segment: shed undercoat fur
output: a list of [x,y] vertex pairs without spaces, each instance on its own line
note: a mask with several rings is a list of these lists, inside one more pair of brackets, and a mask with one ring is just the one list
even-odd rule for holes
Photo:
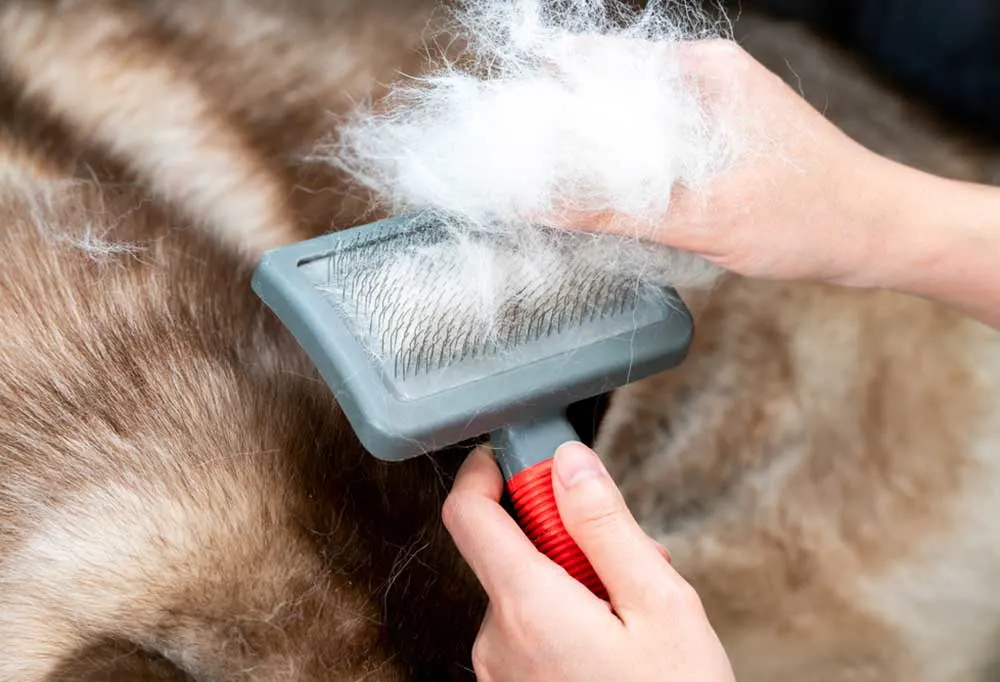
[[[261,249],[370,219],[365,196],[351,196],[328,167],[303,161],[340,113],[400,72],[420,70],[422,35],[434,16],[431,0],[242,0],[208,3],[197,0],[12,0],[0,6],[0,245],[5,256],[0,289],[0,679],[13,682],[49,680],[439,680],[471,678],[469,653],[484,605],[481,594],[440,524],[440,508],[460,453],[383,466],[363,452],[314,369],[249,289],[250,267]],[[729,279],[706,298],[691,297],[698,324],[696,346],[683,368],[617,392],[596,442],[644,525],[671,549],[677,566],[697,587],[743,682],[964,682],[985,677],[1000,623],[1000,535],[991,528],[1000,511],[1000,337],[936,305],[891,294]],[[882,153],[951,177],[986,178],[991,159],[937,126],[858,65],[794,25],[747,17],[735,25],[744,43],[850,134]]]

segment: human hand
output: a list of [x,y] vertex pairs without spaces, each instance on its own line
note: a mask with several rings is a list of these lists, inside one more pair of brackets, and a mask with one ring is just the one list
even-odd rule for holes
[[784,280],[803,279],[861,286],[881,286],[879,269],[900,222],[893,212],[907,194],[900,178],[909,181],[915,173],[868,150],[843,133],[779,78],[732,41],[712,40],[680,44],[672,55],[681,61],[681,70],[702,96],[709,111],[738,128],[743,150],[735,164],[720,172],[704,187],[675,189],[666,221],[657,225],[638,225],[619,215],[565,211],[541,219],[558,227],[637,235],[703,256],[727,270],[749,277]]
[[693,588],[671,567],[667,552],[645,534],[629,512],[620,493],[594,452],[579,443],[563,445],[555,454],[553,482],[557,504],[566,529],[587,556],[608,591],[611,605],[600,599],[536,549],[498,502],[505,486],[500,471],[487,450],[480,448],[465,461],[444,507],[443,519],[457,546],[486,590],[490,603],[473,650],[473,663],[478,679],[493,682],[508,680],[612,681],[651,680],[671,682],[731,682],[735,679],[726,655]]

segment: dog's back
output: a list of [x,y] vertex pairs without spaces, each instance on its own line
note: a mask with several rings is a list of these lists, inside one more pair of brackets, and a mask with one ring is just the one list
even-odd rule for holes
[[[362,452],[323,384],[293,342],[249,292],[249,264],[260,249],[361,220],[364,200],[346,196],[336,174],[301,160],[333,125],[329,117],[402,69],[413,73],[431,3],[246,0],[61,3],[22,1],[0,8],[2,245],[7,258],[0,280],[0,449],[0,679],[67,679],[441,679],[469,677],[468,654],[482,608],[482,597],[437,519],[455,456],[384,466]],[[893,295],[735,281],[698,303],[698,345],[682,369],[618,394],[600,443],[642,520],[672,548],[678,565],[699,589],[743,680],[966,680],[986,656],[985,639],[999,619],[987,592],[998,554],[985,528],[998,478],[987,414],[996,407],[998,365],[994,335],[946,310]],[[830,90],[830,117],[875,148],[950,176],[977,173],[965,153],[899,112],[899,103],[848,65],[811,56],[805,34],[764,24],[751,48],[779,71],[787,54],[809,95]]]
[[428,459],[386,468],[361,450],[323,384],[294,344],[249,292],[249,268],[130,186],[115,187],[61,176],[40,180],[21,174],[3,187],[1,244],[9,259],[0,280],[0,318],[5,322],[0,368],[0,587],[0,679],[45,679],[61,668],[73,680],[86,662],[98,677],[117,665],[135,665],[154,653],[197,679],[407,679],[417,670],[428,676],[462,675],[478,614],[479,598],[437,520],[447,481]]
[[[7,255],[0,293],[0,678],[13,681],[50,679],[375,680],[464,678],[483,602],[438,520],[454,457],[384,466],[362,451],[324,384],[292,340],[258,302],[249,288],[251,254],[309,233],[317,212],[328,223],[351,219],[332,182],[295,161],[331,125],[327,117],[367,91],[379,70],[374,49],[380,28],[408,18],[385,3],[329,9],[324,5],[164,3],[25,3],[9,3],[0,14],[4,35],[5,116],[0,144],[0,251]],[[414,11],[406,28],[413,46],[425,17]],[[409,46],[396,43],[395,65]],[[310,193],[312,181],[326,194]]]

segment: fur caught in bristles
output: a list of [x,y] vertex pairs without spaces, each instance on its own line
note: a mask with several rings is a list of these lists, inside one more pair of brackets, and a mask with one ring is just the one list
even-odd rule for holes
[[[562,258],[590,259],[596,269],[612,268],[643,283],[698,287],[712,281],[719,271],[699,257],[663,247],[651,248],[642,236],[665,222],[675,187],[696,192],[735,160],[741,150],[732,108],[719,106],[717,92],[712,105],[684,73],[674,49],[685,40],[729,39],[729,29],[692,2],[651,2],[640,11],[615,0],[467,0],[456,13],[447,34],[464,47],[455,58],[441,53],[426,76],[400,78],[377,106],[363,105],[345,123],[325,157],[374,194],[381,207],[393,213],[435,213],[455,236],[447,246],[469,260],[468,271],[483,279],[472,287],[480,293],[483,318],[489,321],[511,278],[475,264],[482,258],[482,241],[467,236],[502,229],[507,245],[514,238],[525,263],[552,263]],[[572,257],[553,249],[546,219],[567,210],[576,213],[599,212],[629,226],[631,237],[592,235],[594,248],[571,250]],[[560,276],[557,263],[551,276]]]

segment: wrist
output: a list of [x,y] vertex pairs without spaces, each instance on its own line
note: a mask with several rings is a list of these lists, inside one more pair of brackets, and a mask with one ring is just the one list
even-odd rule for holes
[[920,263],[935,249],[930,245],[933,235],[920,221],[914,221],[910,215],[917,172],[911,168],[865,150],[863,161],[854,163],[851,172],[842,174],[843,180],[838,195],[842,210],[838,219],[843,221],[844,246],[842,250],[842,269],[832,283],[856,288],[899,289],[911,274],[920,269]]
[[878,155],[858,145],[849,156],[829,165],[837,170],[830,174],[828,185],[834,203],[827,208],[833,221],[823,221],[828,232],[820,258],[826,270],[819,279],[838,285],[856,288],[893,289],[900,285],[907,274],[919,269],[919,264],[929,249],[929,235],[915,234],[915,224],[908,215],[917,171]]
[[879,169],[871,184],[878,196],[868,229],[871,235],[858,271],[857,285],[892,290],[933,300],[956,307],[993,324],[1000,320],[1000,271],[995,264],[1000,261],[1000,188],[938,177],[885,159],[890,168]]

